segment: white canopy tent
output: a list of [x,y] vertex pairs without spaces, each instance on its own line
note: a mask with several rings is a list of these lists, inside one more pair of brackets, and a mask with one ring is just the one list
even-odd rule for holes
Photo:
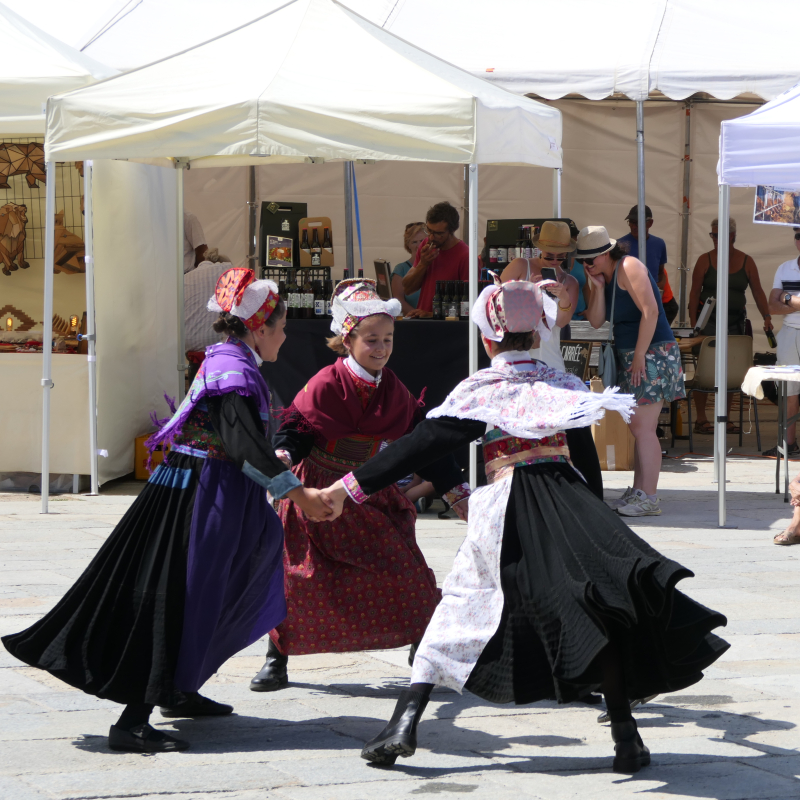
[[[762,185],[769,185],[787,189],[800,189],[800,84],[797,84],[757,110],[741,118],[721,122],[719,172],[719,248],[717,330],[717,387],[727,386],[727,338],[721,320],[727,319],[727,293],[729,250],[728,245],[728,223],[731,186],[744,187]],[[720,488],[719,525],[725,525],[724,487],[725,483],[725,450],[724,417],[717,416],[715,431],[715,454]]]
[[[202,45],[79,91],[49,99],[45,154],[50,169],[57,160],[132,159],[179,167],[178,196],[179,251],[176,255],[180,333],[178,339],[179,375],[183,379],[182,167],[251,165],[256,158],[281,163],[327,160],[386,160],[442,162],[469,165],[470,206],[477,209],[478,164],[498,163],[543,166],[558,170],[561,165],[561,112],[493,86],[395,37],[332,0],[291,0],[282,7]],[[470,296],[476,298],[478,245],[477,214],[470,215]],[[470,370],[477,369],[477,339],[470,335]],[[48,421],[45,415],[42,436],[47,437]],[[48,507],[43,486],[43,511]]]
[[58,40],[31,24],[4,5],[0,4],[0,39],[3,43],[4,60],[0,72],[0,130],[4,134],[42,134],[45,127],[44,104],[51,95],[77,89],[117,74],[117,70],[106,66]]
[[[792,0],[776,0],[765,14],[754,13],[754,5],[746,0],[706,0],[701,4],[687,0],[613,0],[601,4],[575,0],[532,6],[524,0],[496,0],[489,12],[479,0],[439,0],[435,5],[421,0],[401,0],[378,21],[383,27],[508,90],[554,99],[573,93],[595,100],[621,93],[637,103],[638,197],[639,257],[645,256],[644,101],[657,95],[678,101],[701,92],[722,100],[750,94],[769,100],[797,82],[800,65],[795,53],[794,33],[800,22],[800,5]],[[687,144],[684,163],[684,207],[679,300],[682,318],[686,304],[686,243],[688,236],[690,155],[687,117]],[[724,524],[725,415],[718,415],[715,430],[715,453],[719,483],[720,525]],[[718,330],[717,386],[726,386],[727,327]],[[727,270],[719,270],[717,319],[727,319]],[[719,257],[727,262],[728,211],[720,208]],[[769,42],[768,54],[753,42]],[[568,30],[569,40],[553,34]],[[439,35],[446,21],[448,35]],[[721,197],[728,186],[720,184]]]

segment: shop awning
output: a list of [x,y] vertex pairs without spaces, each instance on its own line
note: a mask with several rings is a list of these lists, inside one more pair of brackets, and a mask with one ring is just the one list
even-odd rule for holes
[[100,79],[115,75],[117,71],[107,67],[54,38],[28,22],[0,3],[0,41],[2,45],[3,59],[0,68],[0,130],[5,135],[43,133],[45,125],[44,104],[49,96],[86,86]]
[[749,93],[770,100],[795,83],[800,73],[795,34],[800,24],[800,4],[793,0],[774,0],[761,9],[750,0],[612,0],[601,2],[562,0],[557,3],[531,3],[526,0],[496,0],[490,4],[477,0],[402,0],[386,12],[382,4],[372,4],[370,0],[352,0],[352,5],[367,14],[373,21],[412,43],[498,85],[518,93],[532,93],[552,100],[573,92],[596,101],[620,92],[633,100],[645,100],[656,92],[678,101],[701,91],[723,100]]
[[766,185],[796,189],[800,188],[800,83],[748,115],[731,120],[723,121],[721,125],[719,171],[720,182],[732,186],[747,186]]
[[312,159],[385,159],[469,163],[529,164],[555,168],[561,166],[561,112],[487,83],[383,30],[333,0],[291,0],[282,7],[199,46],[81,90],[51,98],[48,104],[46,158],[54,162],[90,158],[168,159],[178,157],[189,159],[193,166],[248,165]]

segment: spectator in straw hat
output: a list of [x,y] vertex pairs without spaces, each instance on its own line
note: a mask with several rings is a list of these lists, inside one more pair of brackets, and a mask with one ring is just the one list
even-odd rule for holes
[[589,226],[580,232],[577,242],[577,257],[583,262],[591,292],[586,316],[595,329],[610,319],[613,299],[613,335],[619,370],[618,379],[621,391],[636,396],[636,411],[629,424],[635,440],[634,486],[626,490],[616,510],[623,516],[661,515],[656,493],[661,464],[661,449],[656,430],[662,404],[685,397],[680,351],[667,321],[656,281],[642,262],[626,254],[620,244],[609,237],[603,226]]

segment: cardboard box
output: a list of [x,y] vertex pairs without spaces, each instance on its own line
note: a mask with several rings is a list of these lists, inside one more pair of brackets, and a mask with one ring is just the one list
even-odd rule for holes
[[[153,434],[149,433],[135,438],[135,457],[134,474],[136,480],[148,480],[151,473],[158,465],[162,463],[164,456],[163,448],[160,444],[152,455],[151,471],[147,469],[148,460],[150,456],[149,452],[145,446],[145,441]],[[170,448],[167,447],[167,453]]]
[[[592,424],[592,432],[602,471],[617,471],[634,470],[634,450],[635,440],[628,425],[619,413],[614,411],[606,411],[603,419],[598,423]],[[590,389],[595,392],[602,392],[604,387],[601,378],[591,378]]]
[[[323,246],[324,240],[324,228],[328,229],[332,241],[333,233],[330,218],[326,217],[307,217],[299,220],[298,231],[299,264],[301,268],[308,267],[334,267],[333,247],[328,248]],[[310,246],[313,242],[313,232],[317,231],[320,248],[319,256],[321,260],[319,264],[314,263],[311,249],[307,250],[302,247],[302,237],[304,228],[307,230],[308,242]]]

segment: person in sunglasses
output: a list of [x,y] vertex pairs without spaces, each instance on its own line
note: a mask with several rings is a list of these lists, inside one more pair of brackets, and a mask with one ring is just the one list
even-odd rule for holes
[[413,267],[402,277],[402,290],[406,296],[419,292],[418,305],[404,316],[408,318],[433,316],[433,298],[437,281],[469,281],[469,247],[454,235],[460,224],[460,218],[457,209],[446,200],[432,206],[427,212],[424,230],[426,237],[418,247],[414,256]]
[[[736,220],[729,218],[729,244],[728,335],[746,335],[746,290],[749,286],[758,309],[764,319],[764,331],[772,330],[772,324],[769,303],[761,285],[757,267],[752,257],[734,247],[737,229]],[[699,256],[694,268],[689,299],[689,316],[693,328],[700,312],[708,297],[716,297],[717,285],[718,219],[714,219],[711,223],[709,235],[713,243],[713,249]],[[708,394],[695,391],[696,420],[694,433],[714,435],[713,424],[707,419],[706,410]],[[701,334],[708,336],[716,336],[716,311],[713,311]],[[727,434],[739,434],[739,427],[732,422],[727,422]],[[728,412],[733,397],[728,395]],[[700,352],[698,346],[694,355]]]
[[593,327],[598,328],[611,319],[613,303],[613,337],[619,367],[618,378],[621,392],[633,394],[636,399],[636,409],[629,423],[635,442],[635,463],[633,487],[627,489],[620,500],[609,503],[623,516],[661,515],[661,511],[656,493],[661,466],[661,448],[657,434],[658,418],[663,405],[685,397],[680,351],[666,317],[656,280],[641,261],[628,255],[621,244],[608,236],[607,230],[601,226],[588,226],[579,233],[577,241],[577,256],[582,262],[591,288],[587,316]]

